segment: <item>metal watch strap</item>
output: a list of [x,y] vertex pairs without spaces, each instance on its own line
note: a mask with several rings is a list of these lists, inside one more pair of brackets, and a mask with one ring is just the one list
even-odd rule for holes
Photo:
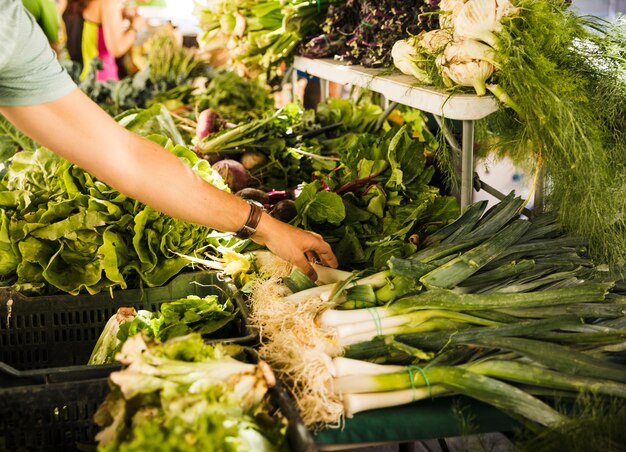
[[235,233],[235,237],[242,239],[247,239],[252,236],[255,232],[262,215],[263,211],[263,207],[258,203],[250,200],[246,200],[250,205],[250,210],[249,215],[245,223],[241,229]]

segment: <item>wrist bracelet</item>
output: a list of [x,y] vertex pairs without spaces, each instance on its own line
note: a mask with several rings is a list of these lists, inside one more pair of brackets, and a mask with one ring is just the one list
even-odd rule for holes
[[247,239],[256,233],[256,229],[261,218],[264,210],[262,205],[255,201],[250,200],[246,200],[250,205],[250,210],[249,215],[245,223],[241,229],[235,233],[235,237],[242,239]]

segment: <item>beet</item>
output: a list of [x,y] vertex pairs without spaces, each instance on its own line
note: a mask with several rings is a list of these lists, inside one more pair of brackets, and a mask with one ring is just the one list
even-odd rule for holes
[[230,159],[223,159],[213,164],[212,166],[221,176],[232,192],[236,192],[244,188],[248,185],[250,179],[250,175],[240,162]]
[[269,197],[267,193],[259,189],[253,188],[248,187],[238,191],[235,194],[241,198],[246,199],[253,200],[265,205],[269,203]]
[[213,109],[206,109],[199,113],[196,124],[196,137],[199,141],[205,138],[209,135],[218,131],[221,130],[223,121],[219,112]]
[[273,217],[281,221],[285,222],[289,222],[297,216],[297,211],[295,203],[293,200],[281,200],[271,209],[270,214]]

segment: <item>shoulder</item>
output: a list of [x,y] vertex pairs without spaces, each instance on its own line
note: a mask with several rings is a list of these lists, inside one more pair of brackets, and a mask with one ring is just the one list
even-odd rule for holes
[[7,64],[13,54],[17,44],[19,36],[23,36],[23,27],[28,25],[28,16],[24,7],[20,0],[0,0],[0,9],[2,12],[0,15],[0,69]]
[[76,87],[67,74],[61,67],[43,32],[21,5],[21,0],[0,0],[0,51],[0,105],[31,105],[56,99],[70,92]]

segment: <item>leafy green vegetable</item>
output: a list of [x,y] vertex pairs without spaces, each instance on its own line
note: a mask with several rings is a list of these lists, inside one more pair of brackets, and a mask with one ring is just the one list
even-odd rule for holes
[[312,221],[317,223],[326,222],[333,224],[339,224],[345,217],[345,208],[340,196],[335,193],[323,190],[320,191],[320,182],[316,181],[306,185],[295,201],[301,223],[304,227],[308,227],[308,222]]
[[193,333],[197,333],[204,336],[211,335],[224,327],[234,319],[239,311],[228,297],[221,303],[217,295],[208,295],[203,298],[193,295],[177,300],[163,303],[156,312],[142,310],[136,311],[131,308],[122,308],[114,315],[102,332],[92,353],[89,364],[94,365],[114,362],[117,353],[128,338],[140,332],[149,338],[163,341],[171,338]]
[[425,144],[412,138],[408,126],[392,129],[382,136],[371,134],[347,134],[335,139],[327,140],[324,144],[338,150],[341,164],[330,172],[318,171],[317,181],[307,185],[296,199],[298,214],[295,223],[320,233],[331,243],[341,265],[346,267],[365,266],[383,267],[391,255],[406,256],[415,251],[420,236],[425,236],[458,216],[458,206],[452,197],[440,196],[438,188],[429,185],[435,169],[426,163]]
[[[75,294],[84,291],[95,293],[105,289],[163,285],[189,263],[177,254],[192,254],[197,249],[214,245],[219,238],[212,237],[209,229],[170,218],[121,194],[77,167],[44,148],[18,153],[12,160],[8,172],[0,183],[0,248],[3,252],[0,262],[0,280],[6,285],[13,285],[16,289],[29,292],[51,292],[62,291]],[[219,175],[208,164],[182,145],[174,146],[166,137],[153,135],[152,138],[167,146],[170,151],[182,158],[204,179],[222,189],[226,188]],[[151,120],[151,131],[160,131],[157,120]],[[142,123],[136,120],[135,125],[142,129]]]
[[212,76],[205,91],[197,95],[194,100],[199,111],[209,108],[217,109],[224,119],[237,123],[262,117],[275,105],[268,89],[256,80],[248,80],[231,71],[219,71]]
[[202,47],[213,48],[217,42],[230,50],[230,58],[228,63],[251,78],[266,77],[270,80],[275,75],[281,62],[290,58],[303,38],[315,33],[319,30],[320,22],[332,0],[291,0],[287,1],[273,0],[264,0],[253,2],[246,0],[227,0],[209,1],[198,2],[195,13],[199,26],[203,33],[198,37]]
[[34,150],[36,145],[34,141],[28,137],[12,125],[4,116],[0,115],[0,163],[5,163],[18,150]]
[[153,134],[161,134],[172,140],[174,144],[183,145],[184,141],[173,120],[166,108],[160,105],[154,105],[147,109],[134,108],[127,110],[115,117],[118,122],[129,130],[141,135],[146,136]]
[[267,364],[248,364],[233,357],[241,354],[239,349],[205,345],[199,335],[182,336],[163,343],[145,342],[138,334],[127,341],[122,350],[121,359],[126,368],[111,374],[112,390],[95,415],[96,423],[102,427],[96,438],[102,451],[135,451],[158,450],[179,451],[200,450],[247,451],[285,451],[285,421],[274,412],[268,400],[268,389],[273,383],[267,376]]

